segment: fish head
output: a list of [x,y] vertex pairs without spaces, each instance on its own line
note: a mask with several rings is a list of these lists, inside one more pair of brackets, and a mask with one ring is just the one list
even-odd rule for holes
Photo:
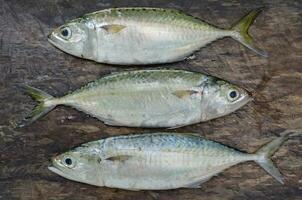
[[206,115],[204,115],[204,120],[208,120],[223,116],[235,111],[243,106],[253,99],[245,89],[244,89],[229,83],[215,78],[208,83],[204,88],[203,95],[205,102],[206,103],[202,104],[206,106],[204,108]]
[[90,148],[82,147],[82,146],[69,151],[52,157],[50,166],[47,166],[49,170],[65,178],[75,181],[89,184],[94,185],[101,185],[102,181],[100,176],[100,159],[97,153]]
[[48,41],[56,47],[65,52],[75,56],[85,58],[89,58],[92,56],[90,55],[91,51],[89,47],[91,44],[88,39],[89,32],[91,28],[91,24],[89,27],[88,22],[87,22],[83,19],[77,19],[69,22],[55,29],[52,33],[48,35]]

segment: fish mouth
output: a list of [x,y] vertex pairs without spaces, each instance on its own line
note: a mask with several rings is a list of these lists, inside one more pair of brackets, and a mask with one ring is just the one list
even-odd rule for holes
[[53,172],[57,174],[62,176],[63,172],[60,170],[58,166],[55,166],[58,164],[54,163],[58,160],[56,160],[56,156],[53,156],[50,160],[51,163],[49,164],[48,169]]
[[69,176],[61,170],[53,165],[52,164],[48,166],[48,169],[54,173],[62,177],[69,179],[73,179],[73,178]]
[[66,49],[64,48],[63,47],[60,43],[58,38],[56,38],[56,36],[52,33],[47,36],[48,40],[49,43],[58,49],[62,51],[66,52]]
[[235,101],[233,105],[232,103],[231,106],[233,108],[231,108],[229,113],[234,112],[239,109],[241,108],[250,102],[254,100],[253,97],[249,96],[244,96],[240,98],[236,101],[238,102]]
[[57,46],[57,43],[56,45],[53,39],[53,37],[54,37],[52,33],[51,33],[49,34],[48,34],[47,38],[49,43],[50,43],[55,46]]
[[63,171],[54,165],[52,164],[51,163],[48,167],[49,170],[54,173],[64,178],[75,181],[80,182],[82,182],[77,179],[79,178],[77,178],[72,175],[68,173],[63,172]]
[[62,171],[52,165],[49,165],[48,168],[49,170],[57,174],[61,175],[62,173]]
[[254,98],[253,97],[249,95],[250,96],[243,97],[243,99],[241,101],[239,100],[238,108],[240,108],[247,104],[248,103],[254,100]]

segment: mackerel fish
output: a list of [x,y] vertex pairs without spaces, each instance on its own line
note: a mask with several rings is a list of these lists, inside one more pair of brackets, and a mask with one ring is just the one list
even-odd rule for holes
[[102,63],[116,64],[121,65],[136,65],[145,64],[168,63],[183,60],[191,56],[196,51],[210,43],[218,39],[226,37],[231,37],[258,54],[264,56],[268,56],[265,52],[256,47],[247,32],[250,26],[256,17],[261,11],[261,9],[254,9],[230,28],[226,29],[219,28],[192,16],[188,15],[181,11],[173,9],[151,8],[138,8],[115,8],[107,9],[87,14],[82,17],[72,20],[54,30],[48,37],[49,42],[63,51],[72,55]]
[[111,137],[87,143],[81,146],[59,155],[53,157],[49,168],[52,172],[71,180],[98,186],[102,186],[132,190],[163,190],[179,188],[199,188],[201,183],[208,181],[209,179],[226,169],[239,163],[250,161],[254,161],[258,164],[279,182],[283,184],[283,179],[281,174],[271,161],[270,158],[283,142],[288,139],[290,133],[283,134],[261,148],[256,153],[250,154],[241,152],[213,141],[203,139],[199,136],[191,134],[165,133],[153,133],[151,134],[145,134]]
[[55,98],[48,94],[38,89],[29,86],[25,86],[25,90],[31,97],[39,102],[25,123],[31,123],[51,110],[58,105],[67,105],[84,112],[102,121],[106,124],[114,126],[143,127],[154,127],[152,128],[164,127],[173,128],[201,122],[226,115],[238,109],[247,103],[252,99],[246,90],[222,80],[211,76],[200,73],[180,70],[137,70],[117,73],[106,76],[87,85],[65,96],[59,98]]

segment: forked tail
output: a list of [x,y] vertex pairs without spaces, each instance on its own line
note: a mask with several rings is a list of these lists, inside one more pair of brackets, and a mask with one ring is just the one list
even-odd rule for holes
[[245,16],[241,18],[238,22],[233,25],[230,30],[232,31],[231,35],[230,36],[234,39],[238,41],[242,44],[256,53],[262,56],[266,57],[268,56],[266,52],[260,49],[254,45],[252,37],[248,34],[248,30],[250,26],[253,22],[257,16],[263,9],[264,8],[261,8],[253,10]]
[[299,134],[300,136],[300,133],[292,133],[296,131],[285,131],[282,135],[282,136],[275,139],[270,142],[262,147],[255,153],[256,157],[255,162],[260,165],[263,169],[273,177],[279,182],[282,184],[284,184],[282,175],[281,174],[277,168],[276,168],[271,160],[271,157],[286,140],[292,135]]
[[54,99],[54,97],[39,89],[26,85],[22,87],[26,93],[38,102],[38,103],[34,109],[29,116],[24,119],[19,125],[19,127],[22,127],[30,124],[39,118],[43,116],[50,111],[57,105],[55,104],[53,104],[45,103],[49,100]]

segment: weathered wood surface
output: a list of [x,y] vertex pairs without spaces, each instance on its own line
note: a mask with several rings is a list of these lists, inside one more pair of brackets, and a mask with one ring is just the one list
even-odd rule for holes
[[[228,27],[248,11],[253,8],[265,6],[265,11],[259,16],[250,31],[260,47],[268,51],[270,56],[266,59],[256,55],[231,39],[224,39],[213,43],[196,54],[196,59],[169,65],[170,67],[204,72],[223,78],[246,88],[253,93],[255,101],[231,115],[208,122],[185,127],[171,131],[186,132],[196,132],[207,138],[212,139],[248,152],[254,151],[277,135],[283,129],[302,129],[302,1],[266,1],[202,1],[198,0],[190,1],[132,1],[36,0],[0,0],[0,155],[0,199],[60,199],[86,200],[103,199],[153,199],[148,193],[96,187],[74,182],[62,178],[47,170],[48,159],[53,155],[64,151],[81,143],[107,136],[139,132],[149,132],[155,130],[128,128],[117,128],[108,126],[84,114],[67,107],[59,107],[32,125],[21,129],[14,129],[14,123],[28,114],[35,104],[30,98],[22,93],[18,86],[25,83],[42,89],[56,96],[61,96],[107,73],[131,69],[121,67],[98,64],[93,62],[76,58],[60,51],[49,44],[46,37],[52,29],[68,20],[85,13],[109,7],[132,6],[145,6],[178,8],[221,27]],[[216,199],[302,199],[302,153],[301,137],[295,137],[285,143],[275,155],[273,159],[285,177],[285,185],[280,185],[254,163],[246,163],[233,167],[202,185],[202,189],[183,189],[157,192],[162,200],[174,199],[207,200]]]

